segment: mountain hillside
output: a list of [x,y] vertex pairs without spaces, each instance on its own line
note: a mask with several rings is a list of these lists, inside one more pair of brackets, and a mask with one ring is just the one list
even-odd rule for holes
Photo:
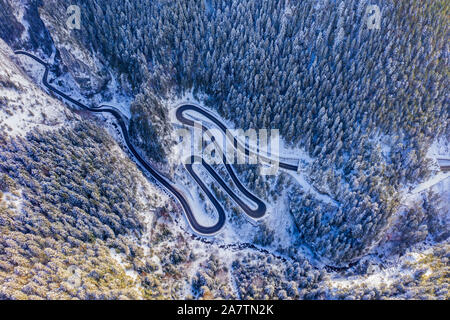
[[[0,0],[0,299],[449,299],[450,174],[447,166],[450,156],[448,21],[449,1],[374,0],[381,9],[381,26],[378,31],[367,28],[366,0],[243,1],[75,0],[70,4],[80,7],[80,29],[67,28],[67,0]],[[280,134],[280,160],[292,162],[293,170],[280,168],[274,175],[261,174],[268,164],[213,164],[211,169],[235,195],[234,199],[203,166],[195,165],[192,171],[179,162],[177,129],[192,129],[176,117],[181,105],[196,106],[230,129],[278,129]],[[256,220],[243,207],[251,200],[249,193],[264,204],[265,213]],[[48,89],[42,81],[46,68],[28,56],[13,53],[20,49],[48,63]],[[187,117],[214,128],[213,120],[190,110]],[[215,232],[202,233],[192,221],[210,231],[219,219],[222,208],[225,223]],[[204,149],[209,143],[193,141]]]

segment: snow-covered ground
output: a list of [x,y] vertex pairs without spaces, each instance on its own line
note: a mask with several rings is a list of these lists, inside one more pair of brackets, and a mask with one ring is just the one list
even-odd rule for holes
[[[226,127],[231,129],[235,128],[235,124],[230,120],[225,119],[214,110],[205,106],[203,102],[198,100],[190,93],[189,93],[180,98],[175,98],[173,97],[166,102],[169,108],[169,118],[172,123],[178,124],[175,114],[176,108],[181,105],[191,103],[203,109],[211,114],[225,124]],[[290,163],[297,164],[298,161],[303,161],[310,164],[313,160],[304,149],[298,147],[294,148],[289,146],[282,137],[280,137],[279,146],[279,155],[280,159]],[[197,113],[188,113],[188,115],[205,123],[212,123],[209,119],[202,115]],[[255,150],[257,149],[255,145],[249,144],[250,150]],[[265,128],[269,130],[271,128]]]
[[[25,134],[33,127],[60,128],[64,122],[45,122],[40,118],[41,112],[45,112],[49,119],[61,120],[65,118],[63,111],[65,107],[57,100],[44,93],[20,72],[12,72],[2,66],[0,70],[0,76],[7,76],[13,81],[26,86],[26,95],[13,89],[0,88],[0,97],[5,97],[23,106],[33,105],[33,101],[39,101],[33,108],[34,116],[27,117],[28,110],[4,117],[4,113],[0,112],[0,124],[5,123],[12,128],[12,134]],[[266,224],[269,229],[275,231],[274,241],[266,248],[275,253],[280,247],[286,249],[291,247],[295,242],[295,224],[292,217],[289,213],[286,194],[282,194],[275,202],[267,204],[268,213],[261,222]],[[107,102],[103,101],[104,93],[96,95],[93,99],[87,99],[82,96],[74,80],[68,73],[57,79],[52,83],[71,96],[89,105],[107,104],[117,107],[125,116],[130,117],[130,105],[133,98],[120,92],[116,76],[111,74],[112,81],[108,85],[107,96],[112,97]],[[228,221],[231,212],[227,212],[227,222],[223,230],[214,240],[215,244],[253,243],[256,235],[260,230],[258,224],[244,219]],[[198,220],[203,225],[214,225],[218,216],[205,214],[204,209],[206,205],[199,197],[197,186],[185,171],[177,174],[187,176],[188,184],[184,181],[176,180],[178,188],[184,193]],[[444,192],[450,190],[450,173],[439,173],[427,181],[417,186],[410,194],[414,195],[431,188]],[[191,93],[179,99],[173,99],[165,102],[170,106],[170,115],[173,123],[177,122],[174,116],[174,106],[187,102],[199,104],[219,119],[229,127],[233,128],[234,124],[220,117],[214,110],[209,109],[195,99]],[[325,203],[335,203],[329,196],[318,193],[308,181],[302,172],[288,172],[303,189]],[[281,139],[280,144],[280,155],[286,158],[295,158],[306,164],[314,161],[304,150],[289,148]],[[43,68],[28,58],[22,56],[20,60],[23,66],[32,76],[35,81],[39,84],[43,73]],[[368,277],[363,281],[371,286],[381,282],[391,282],[390,274],[394,274],[396,270],[386,270]],[[448,146],[444,143],[436,143],[429,151],[436,159],[437,155],[448,155]],[[111,256],[123,265],[128,275],[135,279],[137,275],[123,263],[123,257],[117,256],[116,252],[111,252]],[[158,206],[166,202],[168,197],[146,180],[152,191],[157,196],[161,195]],[[334,286],[342,286],[353,285],[362,279],[337,279]],[[219,251],[225,260],[231,262],[234,258],[235,252],[225,249]],[[208,246],[200,245],[197,250],[197,254],[206,256]],[[150,244],[149,239],[143,239],[143,249],[148,251]],[[171,154],[168,163],[173,163],[177,158],[177,154]],[[146,221],[150,227],[152,222],[151,213],[146,217]],[[109,121],[108,127],[110,134],[116,132]],[[159,264],[158,257],[154,255],[155,264]],[[120,142],[121,136],[116,134],[115,139]],[[184,219],[183,226],[187,226],[188,221]],[[117,152],[127,156],[119,148]],[[203,261],[199,258],[197,266]],[[192,272],[197,269],[193,265]]]
[[13,13],[19,23],[24,27],[24,31],[21,36],[21,40],[25,42],[25,41],[29,39],[29,34],[28,29],[29,31],[30,26],[27,20],[24,18],[25,14],[27,0],[16,0],[9,3],[12,5]]
[[414,274],[417,272],[418,268],[424,271],[424,275],[431,275],[433,272],[431,264],[422,263],[425,258],[433,253],[433,249],[419,244],[414,248],[410,248],[406,254],[400,257],[397,256],[391,257],[390,262],[388,267],[381,269],[376,265],[372,264],[366,275],[356,275],[352,276],[335,274],[326,282],[331,291],[336,291],[344,289],[349,290],[362,287],[370,289],[388,287],[394,285],[396,281],[402,283],[401,279],[414,279]]
[[177,181],[177,188],[181,189],[187,200],[189,204],[192,209],[194,216],[198,222],[202,225],[207,226],[213,226],[217,222],[218,218],[218,214],[215,209],[212,208],[213,214],[209,214],[205,213],[205,200],[201,200],[197,191],[198,187],[194,180],[190,178],[189,173],[185,170],[180,168],[178,171],[178,175],[188,176],[184,181]]
[[136,271],[131,268],[131,267],[126,261],[127,258],[125,254],[121,253],[117,253],[115,249],[111,248],[110,247],[109,253],[110,251],[110,256],[124,269],[127,276],[131,277],[133,280],[137,280],[139,277]]
[[[36,83],[42,85],[41,81],[45,68],[27,56],[15,55],[0,39],[0,79],[8,79],[11,84],[0,86],[0,99],[5,105],[0,108],[0,128],[5,129],[10,136],[23,136],[33,129],[37,128],[47,131],[54,130],[72,125],[74,119],[80,119],[77,115],[73,113],[60,101],[45,92],[43,87],[39,87]],[[146,207],[141,212],[148,229],[151,230],[155,208],[165,207],[169,197],[148,180],[143,178],[136,192],[136,199]],[[64,77],[56,79],[54,85],[73,97],[83,102],[90,104],[79,92],[76,85],[67,73]],[[138,275],[127,261],[125,256],[111,249],[110,254],[124,269],[126,274],[133,279],[138,279]],[[105,119],[105,127],[118,143],[123,144],[123,138],[117,128],[113,126],[114,120],[105,113],[101,118]],[[112,104],[119,105],[124,113],[129,112],[129,102],[131,98],[112,94]],[[132,238],[133,241],[141,246],[146,254],[150,253],[150,241],[149,234],[145,234],[142,239]],[[113,152],[122,159],[129,160],[128,155],[117,145],[112,145]],[[12,195],[4,194],[4,199],[13,199],[16,210],[20,210],[21,199]],[[109,90],[115,93],[117,84],[114,80],[109,86]],[[151,260],[156,265],[160,264],[157,256],[152,256]],[[17,67],[15,62],[19,63],[21,68]],[[159,270],[154,273],[162,272]]]
[[444,137],[442,137],[434,141],[427,153],[427,157],[432,159],[445,158],[450,158],[450,144],[447,137],[447,139]]
[[[10,136],[23,136],[33,128],[37,128],[45,130],[54,130],[66,125],[70,125],[67,120],[66,114],[67,110],[61,102],[42,91],[29,77],[28,74],[32,75],[33,80],[39,83],[44,71],[43,67],[27,57],[21,56],[16,56],[8,46],[0,39],[0,79],[5,79],[11,84],[0,86],[0,99],[4,105],[0,110],[0,127],[4,127]],[[14,61],[19,62],[23,68],[28,72],[26,73],[17,66]]]
[[319,193],[307,180],[306,182],[305,176],[304,174],[298,173],[288,172],[298,183],[305,191],[305,192],[309,193],[322,202],[336,205],[336,201],[335,201],[329,196],[328,195]]
[[[229,128],[234,128],[234,124],[230,121],[224,119],[213,110],[207,108],[204,104],[193,97],[192,93],[189,93],[180,98],[173,98],[168,101],[169,111],[169,119],[173,124],[180,125],[175,115],[175,112],[178,106],[188,103],[194,104],[202,108],[217,118]],[[286,161],[298,164],[303,168],[312,162],[313,160],[304,149],[298,148],[289,148],[281,137],[280,142],[279,155],[280,159],[286,159]],[[299,172],[285,171],[293,177],[306,192],[309,192],[319,200],[328,203],[334,203],[336,202],[327,195],[319,193],[307,180],[307,179],[300,169]],[[214,126],[209,119],[200,114],[195,113],[194,118],[212,126]],[[175,159],[179,159],[179,155],[177,155]],[[256,149],[254,145],[252,149]],[[211,126],[205,125],[209,128]]]

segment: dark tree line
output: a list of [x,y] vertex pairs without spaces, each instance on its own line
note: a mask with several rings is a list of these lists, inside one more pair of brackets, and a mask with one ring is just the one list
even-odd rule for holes
[[[310,171],[310,178],[315,187],[338,201],[336,208],[327,208],[321,203],[311,210],[304,202],[309,200],[299,193],[293,196],[292,209],[299,225],[315,226],[316,230],[305,231],[304,240],[312,249],[337,263],[344,263],[362,255],[373,242],[378,240],[397,208],[398,201],[397,192],[401,186],[425,179],[429,174],[426,152],[434,139],[448,131],[448,23],[449,3],[443,0],[425,2],[417,0],[398,1],[380,0],[375,3],[382,9],[381,30],[368,30],[364,16],[368,2],[352,0],[332,1],[189,1],[80,1],[86,26],[78,36],[93,50],[104,55],[114,68],[127,75],[138,97],[147,92],[163,97],[172,90],[180,93],[190,89],[208,94],[207,103],[240,128],[278,128],[286,142],[294,146],[303,146],[315,160]],[[147,115],[160,114],[163,123],[167,111],[150,100],[133,109],[132,134],[144,150],[163,152],[153,137],[167,134],[166,126],[147,122]],[[331,246],[338,249],[335,254],[326,249]]]

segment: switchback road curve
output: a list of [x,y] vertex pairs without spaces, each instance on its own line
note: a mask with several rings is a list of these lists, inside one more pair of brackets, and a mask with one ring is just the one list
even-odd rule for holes
[[190,164],[184,164],[187,170],[202,189],[208,196],[211,200],[215,197],[209,197],[208,193],[210,193],[207,187],[203,183],[193,170],[192,163],[201,163],[206,169],[209,173],[220,185],[228,194],[242,209],[248,216],[254,219],[258,219],[263,217],[266,212],[266,205],[258,198],[252,194],[242,185],[229,164],[226,164],[226,168],[230,175],[237,188],[248,198],[258,205],[256,209],[250,208],[242,199],[233,192],[226,182],[224,182],[220,176],[216,173],[212,167],[201,158],[197,156],[191,156]]

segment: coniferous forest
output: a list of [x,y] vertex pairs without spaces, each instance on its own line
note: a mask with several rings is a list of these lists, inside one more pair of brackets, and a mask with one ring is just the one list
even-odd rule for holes
[[[0,0],[0,63],[3,69],[0,76],[0,299],[44,298],[123,299],[223,298],[228,299],[449,299],[449,177],[427,188],[421,187],[447,174],[437,165],[435,153],[448,157],[450,130],[449,26],[450,4],[447,0],[303,0],[219,1],[71,0],[71,4],[80,7],[81,27],[76,30],[66,30],[67,2],[62,0],[24,0],[21,4]],[[40,70],[14,56],[13,50],[27,50],[50,62],[51,84],[92,104],[123,94],[127,99],[127,129],[131,142],[146,160],[196,195],[202,205],[206,195],[172,162],[175,157],[171,103],[189,95],[233,126],[246,130],[252,128],[279,129],[284,149],[293,151],[288,156],[307,159],[300,171],[302,181],[282,171],[275,177],[260,176],[258,166],[233,166],[238,176],[248,188],[291,224],[288,238],[278,234],[272,219],[255,223],[244,251],[241,243],[229,243],[226,236],[209,242],[191,233],[179,204],[138,165],[125,146],[120,131],[105,114],[90,115],[51,95],[40,84]],[[205,174],[201,177],[227,212],[230,229],[248,224],[232,201]],[[366,8],[371,4],[380,7],[380,28],[368,29]],[[68,266],[75,266],[83,281],[78,290],[65,282]],[[64,120],[55,120],[35,106],[64,110]],[[20,122],[37,124],[26,132],[17,135],[13,128]],[[222,165],[215,168],[231,188],[236,188]],[[373,286],[373,279],[386,276],[388,280]],[[197,241],[208,254],[195,252]],[[214,217],[213,210],[205,204],[204,211]],[[20,113],[25,120],[10,120]],[[234,253],[222,253],[224,247]]]
[[[329,196],[340,201],[334,208],[324,208],[305,197],[295,195],[290,209],[306,242],[322,256],[338,262],[346,262],[364,253],[387,223],[398,206],[397,192],[401,185],[421,181],[429,175],[425,154],[436,136],[448,134],[448,25],[447,15],[450,6],[444,1],[379,1],[382,8],[382,29],[367,30],[364,18],[367,1],[311,1],[154,1],[113,1],[106,5],[92,1],[82,3],[90,26],[82,37],[94,50],[102,53],[114,67],[128,75],[128,79],[137,93],[150,90],[164,97],[171,88],[181,91],[193,89],[208,94],[208,104],[241,128],[278,128],[288,145],[304,147],[315,160],[310,173],[315,184],[329,186]],[[136,108],[135,125],[146,131],[146,125],[140,124],[139,117],[145,110]],[[150,103],[146,108],[164,114],[163,110]],[[383,137],[390,137],[381,143]]]

